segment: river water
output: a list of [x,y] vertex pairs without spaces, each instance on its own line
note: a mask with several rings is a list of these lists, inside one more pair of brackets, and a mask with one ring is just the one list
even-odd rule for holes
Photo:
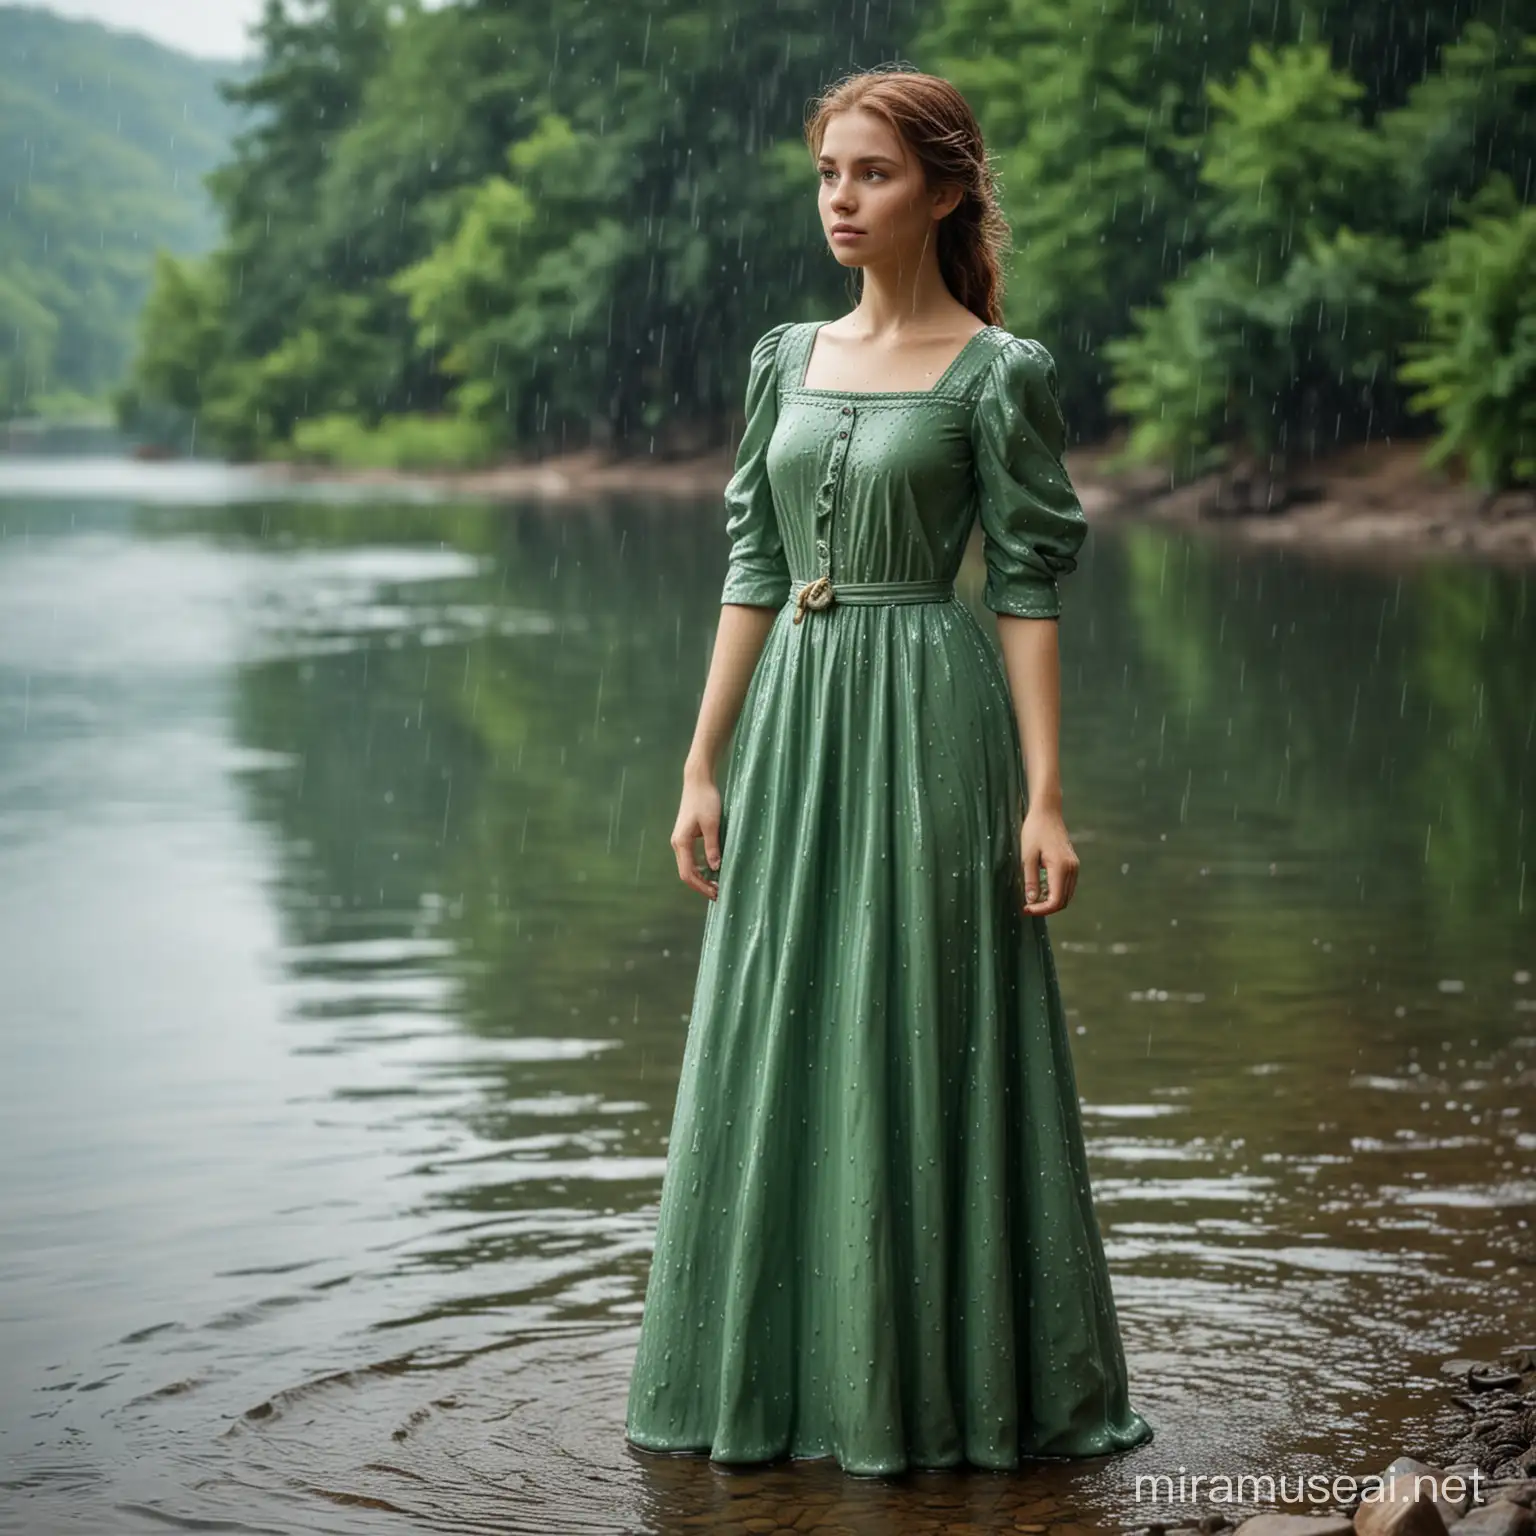
[[[0,484],[0,1531],[573,1532],[1106,1529],[1181,1512],[1137,1497],[1137,1474],[1364,1475],[1430,1435],[1448,1394],[1439,1361],[1536,1334],[1536,614],[1531,575],[1443,562],[1396,574],[1342,569],[1141,527],[1097,530],[1065,591],[1063,782],[1082,873],[1072,907],[1049,920],[1072,1024],[1094,1182],[1147,1446],[1108,1461],[865,1481],[818,1462],[740,1472],[632,1451],[621,1440],[624,1406],[704,908],[677,880],[667,837],[717,611],[725,541],[715,505],[490,506],[283,491],[219,468],[4,461]],[[975,549],[962,588],[981,613]]]

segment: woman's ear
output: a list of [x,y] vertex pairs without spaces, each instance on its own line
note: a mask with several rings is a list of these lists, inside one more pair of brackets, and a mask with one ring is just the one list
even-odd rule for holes
[[941,219],[953,211],[963,199],[964,189],[959,183],[947,183],[936,190],[932,195],[932,211],[934,219]]

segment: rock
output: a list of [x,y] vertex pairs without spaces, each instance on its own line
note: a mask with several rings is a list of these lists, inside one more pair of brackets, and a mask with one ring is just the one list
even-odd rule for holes
[[1438,1493],[1442,1516],[1449,1526],[1475,1501],[1475,1492],[1486,1487],[1477,1464],[1462,1462],[1446,1468],[1439,1474]]
[[1455,1487],[1455,1499],[1445,1497],[1442,1488],[1445,1471],[1421,1460],[1404,1456],[1396,1458],[1379,1476],[1382,1486],[1379,1491],[1372,1486],[1362,1498],[1353,1520],[1356,1536],[1441,1536],[1450,1525],[1459,1521],[1462,1514],[1457,1501],[1464,1501],[1466,1486]]
[[1201,1516],[1196,1524],[1196,1529],[1205,1536],[1210,1536],[1226,1527],[1229,1523],[1226,1516],[1219,1512],[1211,1512]]
[[1477,1507],[1466,1515],[1458,1526],[1458,1536],[1512,1536],[1532,1536],[1536,1531],[1536,1523],[1529,1508],[1502,1498],[1491,1503]]
[[[1498,1350],[1497,1363],[1489,1359],[1450,1358],[1440,1363],[1441,1374],[1464,1381],[1461,1389],[1450,1393],[1450,1401],[1464,1413],[1455,1439],[1438,1443],[1424,1459],[1453,1463],[1444,1474],[1466,1477],[1472,1498],[1453,1501],[1465,1511],[1497,1496],[1497,1489],[1536,1483],[1536,1343],[1518,1342]],[[1447,1500],[1440,1497],[1441,1518],[1447,1518]],[[1532,1507],[1527,1497],[1523,1507]]]
[[1499,1366],[1479,1364],[1467,1369],[1467,1381],[1475,1390],[1484,1391],[1499,1389],[1515,1389],[1521,1385],[1521,1376],[1518,1371]]
[[1509,1406],[1500,1406],[1488,1412],[1478,1412],[1474,1417],[1476,1435],[1492,1444],[1507,1443],[1512,1450],[1523,1450],[1526,1443],[1523,1434],[1525,1411],[1521,1405]]
[[1531,1509],[1536,1502],[1536,1479],[1527,1478],[1509,1481],[1500,1486],[1492,1496],[1497,1500],[1503,1500],[1522,1505]]
[[1265,1513],[1250,1517],[1237,1526],[1234,1536],[1352,1536],[1355,1527],[1348,1518],[1325,1516],[1307,1516],[1277,1513]]
[[1410,1498],[1371,1500],[1364,1500],[1356,1511],[1352,1525],[1355,1536],[1446,1536],[1447,1526],[1435,1502],[1426,1496],[1415,1501]]

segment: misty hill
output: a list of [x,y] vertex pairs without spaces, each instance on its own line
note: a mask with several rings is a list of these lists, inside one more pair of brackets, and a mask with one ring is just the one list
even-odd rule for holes
[[237,118],[216,92],[217,81],[243,72],[245,66],[193,59],[138,36],[28,8],[0,6],[0,416],[29,412],[73,393],[100,397],[121,378],[133,350],[137,315],[146,293],[157,247],[190,254],[210,248],[218,238],[218,224],[201,178],[223,158]]

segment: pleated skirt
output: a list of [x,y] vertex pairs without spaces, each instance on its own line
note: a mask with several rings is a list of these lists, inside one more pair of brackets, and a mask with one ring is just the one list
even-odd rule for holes
[[1117,1316],[1091,1194],[1066,1021],[1045,920],[1023,912],[1019,835],[1025,792],[1018,734],[1002,664],[968,607],[952,602],[832,607],[794,626],[788,606],[778,613],[749,687],[727,765],[718,898],[708,905],[626,1420],[626,1439],[643,1450],[702,1452],[723,1463],[831,1456],[848,1472],[888,1475],[916,1467],[1014,1468],[1030,1457],[1093,1457],[1149,1440],[1153,1429],[1131,1406]]

